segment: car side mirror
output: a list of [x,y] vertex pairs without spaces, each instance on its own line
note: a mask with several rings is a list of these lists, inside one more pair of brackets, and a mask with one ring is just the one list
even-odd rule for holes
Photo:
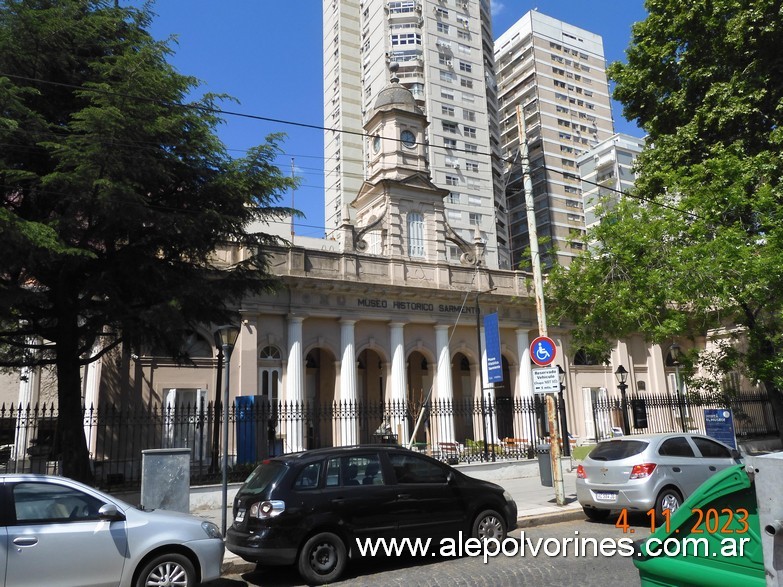
[[116,505],[112,504],[105,504],[98,510],[98,515],[99,519],[103,520],[112,521],[124,521],[126,518],[124,513],[120,512]]

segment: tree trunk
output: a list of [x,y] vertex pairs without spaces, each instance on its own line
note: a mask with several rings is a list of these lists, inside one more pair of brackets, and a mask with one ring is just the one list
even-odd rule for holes
[[57,357],[56,361],[58,390],[58,416],[55,452],[62,461],[62,475],[89,484],[93,483],[93,476],[90,465],[89,456],[83,425],[84,418],[81,394],[80,358],[78,354],[78,330],[75,317],[70,324],[65,324],[65,318],[61,317],[59,329],[61,335],[57,343]]

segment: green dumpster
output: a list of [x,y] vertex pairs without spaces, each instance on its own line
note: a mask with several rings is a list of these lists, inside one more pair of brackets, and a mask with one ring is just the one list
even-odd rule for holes
[[759,520],[754,487],[743,465],[737,465],[718,473],[699,487],[666,522],[666,518],[656,521],[656,530],[644,541],[637,543],[633,561],[639,571],[642,587],[661,586],[694,587],[720,586],[731,587],[766,587]]

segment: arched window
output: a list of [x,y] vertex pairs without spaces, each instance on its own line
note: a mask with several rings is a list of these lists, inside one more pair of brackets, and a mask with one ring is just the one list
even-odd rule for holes
[[596,357],[587,352],[585,349],[580,349],[575,353],[573,364],[576,365],[581,365],[585,366],[590,365],[598,365],[602,362]]
[[280,349],[274,346],[270,345],[263,348],[259,354],[259,391],[261,395],[265,396],[271,401],[276,401],[279,397],[279,390],[282,372],[282,355]]
[[423,215],[418,212],[412,212],[408,214],[408,233],[409,255],[412,257],[425,257],[424,240],[424,226]]

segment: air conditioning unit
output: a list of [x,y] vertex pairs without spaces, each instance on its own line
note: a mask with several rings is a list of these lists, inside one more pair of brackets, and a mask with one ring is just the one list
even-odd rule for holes
[[447,60],[445,64],[447,65],[445,66],[451,67],[449,68],[453,67],[453,64],[451,60]]

